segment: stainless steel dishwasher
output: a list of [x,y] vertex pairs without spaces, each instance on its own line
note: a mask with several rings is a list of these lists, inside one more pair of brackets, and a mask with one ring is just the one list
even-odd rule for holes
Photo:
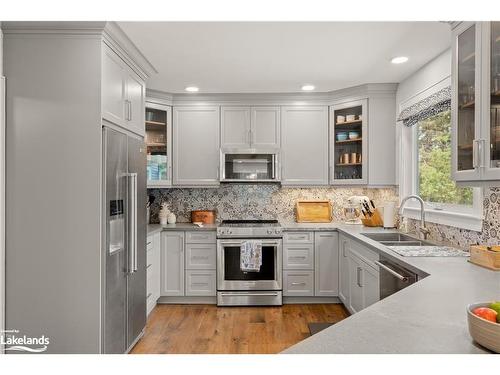
[[380,275],[379,273],[380,287],[380,299],[385,298],[401,290],[418,281],[418,275],[415,273],[392,261],[385,257],[381,257],[380,260],[375,262],[379,267]]

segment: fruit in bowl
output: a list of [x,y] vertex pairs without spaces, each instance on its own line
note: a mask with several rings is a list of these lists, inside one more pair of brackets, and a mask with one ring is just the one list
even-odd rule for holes
[[[477,308],[476,308],[472,311],[475,315],[480,317],[486,320],[497,323],[497,320],[498,312],[493,309],[489,307],[479,307]],[[496,303],[499,304],[500,306],[500,303]],[[490,304],[493,305],[495,304]]]
[[482,346],[497,353],[500,353],[500,315],[497,309],[500,310],[500,301],[495,302],[477,303],[469,305],[467,308],[467,316],[469,331],[470,334],[475,341]]

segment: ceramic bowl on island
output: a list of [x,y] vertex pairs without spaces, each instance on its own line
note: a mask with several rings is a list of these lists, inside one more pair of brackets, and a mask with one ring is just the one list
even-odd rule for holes
[[472,338],[480,345],[496,353],[500,353],[500,323],[491,321],[483,318],[473,313],[473,311],[481,307],[489,307],[492,302],[485,302],[483,303],[475,303],[467,306],[467,316],[469,331]]

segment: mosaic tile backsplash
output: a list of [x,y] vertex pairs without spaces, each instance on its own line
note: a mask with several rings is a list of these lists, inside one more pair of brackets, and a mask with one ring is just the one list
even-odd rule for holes
[[217,221],[219,222],[225,219],[276,219],[282,222],[291,222],[295,221],[294,207],[297,200],[330,200],[333,205],[333,212],[334,220],[344,220],[342,209],[351,195],[366,195],[375,201],[376,206],[386,201],[397,201],[397,190],[392,188],[375,189],[359,188],[286,188],[272,184],[228,184],[215,188],[199,189],[193,188],[177,189],[149,189],[147,193],[156,197],[151,209],[151,223],[159,222],[158,214],[161,202],[167,202],[170,210],[176,214],[178,222],[189,222],[191,210],[208,209],[217,211]]
[[[454,246],[466,249],[472,244],[482,244],[495,245],[500,244],[500,187],[494,187],[485,190],[483,201],[483,213],[484,217],[483,224],[483,228],[481,232],[472,231],[433,223],[426,223],[431,232],[428,239],[442,242],[446,242]],[[413,233],[417,233],[420,222],[416,220],[408,220],[407,229]]]
[[[342,209],[346,203],[348,197],[352,195],[367,195],[379,206],[388,201],[398,201],[397,189],[389,188],[370,189],[366,188],[286,188],[270,184],[227,184],[217,188],[195,189],[149,189],[147,193],[156,197],[151,209],[151,223],[159,222],[158,214],[161,202],[167,202],[170,210],[176,214],[178,222],[190,222],[190,210],[205,209],[215,209],[217,213],[217,221],[228,219],[277,219],[283,223],[295,221],[294,207],[297,200],[328,199],[333,203],[333,210],[334,220],[340,221],[344,220]],[[486,189],[483,203],[484,209],[483,231],[477,232],[438,224],[426,223],[431,232],[429,239],[445,243],[468,250],[469,244],[500,244],[500,187]],[[407,220],[406,227],[409,232],[418,233],[419,220]]]

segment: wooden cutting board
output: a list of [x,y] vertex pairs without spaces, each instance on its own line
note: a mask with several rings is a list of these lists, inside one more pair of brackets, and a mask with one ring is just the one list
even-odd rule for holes
[[322,201],[318,200],[302,200],[296,202],[296,221],[300,223],[326,223],[332,221],[332,206],[330,201],[326,200]]

